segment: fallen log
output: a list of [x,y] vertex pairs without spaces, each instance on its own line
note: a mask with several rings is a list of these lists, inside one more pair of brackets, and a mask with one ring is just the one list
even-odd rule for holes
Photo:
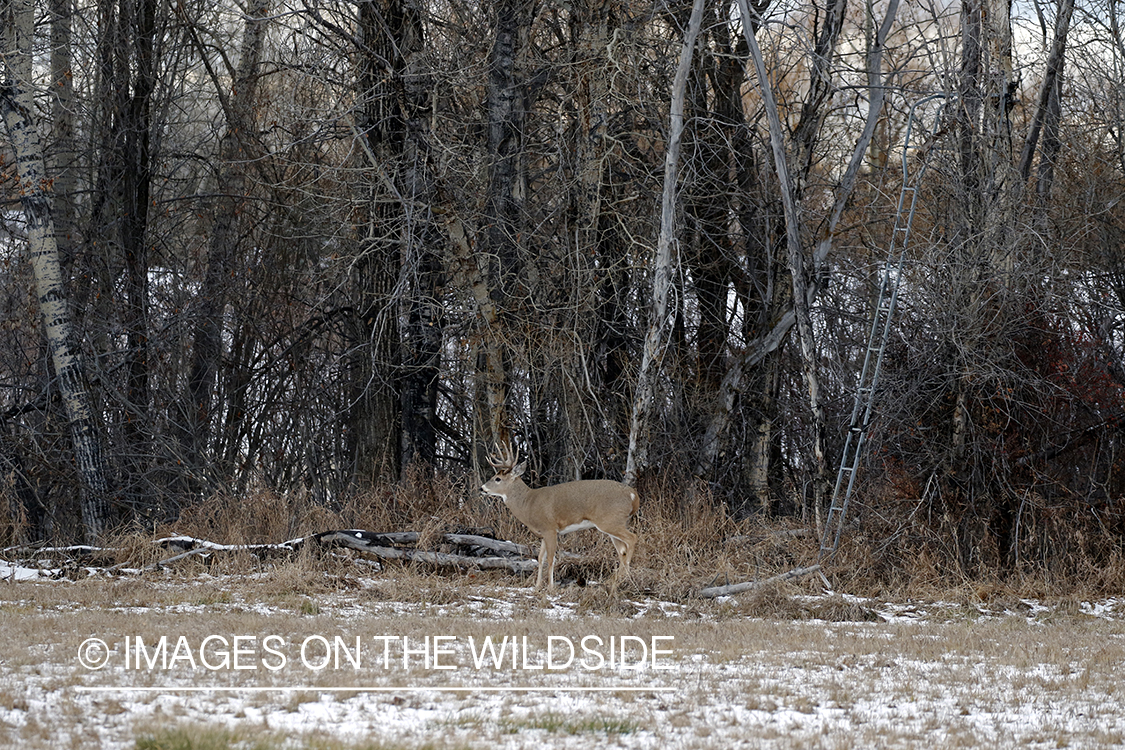
[[713,598],[735,594],[773,584],[795,579],[819,571],[822,567],[818,564],[809,567],[794,569],[782,574],[760,581],[752,581],[729,585],[708,587],[700,590],[699,595],[705,598]]
[[154,544],[183,551],[202,549],[218,552],[237,552],[244,551],[257,554],[262,553],[291,552],[297,551],[306,538],[302,537],[279,543],[225,545],[194,537],[181,535],[154,540]]
[[[445,533],[437,537],[441,542],[473,553],[467,554],[420,550],[396,545],[415,545],[423,536],[417,532],[376,532],[354,529],[322,532],[277,543],[255,544],[222,544],[187,535],[177,535],[154,540],[153,544],[169,551],[172,555],[138,569],[128,567],[130,563],[120,563],[101,570],[112,573],[129,573],[150,572],[194,556],[209,556],[213,553],[231,553],[246,552],[262,558],[293,555],[309,542],[330,546],[339,546],[370,554],[382,560],[417,561],[437,566],[467,569],[506,569],[519,574],[537,570],[537,562],[531,549],[524,545],[473,534]],[[65,548],[8,548],[5,552],[32,551],[41,554],[48,552],[87,556],[117,551],[78,545]],[[578,558],[572,553],[559,553],[571,558]]]
[[481,547],[495,551],[518,555],[525,558],[535,556],[528,546],[515,543],[476,535],[447,533],[443,535],[443,539],[453,544],[474,547]]
[[419,561],[438,566],[477,569],[507,569],[515,572],[526,573],[537,568],[537,561],[533,560],[494,556],[476,557],[382,546],[372,543],[362,532],[350,531],[327,532],[317,535],[317,540],[323,544],[335,544],[371,554],[381,559]]
[[[212,550],[206,547],[197,547],[145,566],[143,570],[149,572],[159,570],[166,565],[193,556],[203,554],[209,554]],[[111,571],[120,570],[124,568],[126,564],[122,563],[114,566],[109,569]]]
[[[528,546],[507,541],[471,534],[445,533],[440,537],[443,541],[453,545],[491,550],[506,556],[514,555],[523,558],[535,559],[538,555]],[[350,541],[361,541],[368,545],[380,547],[389,547],[393,544],[416,544],[422,536],[417,532],[399,532],[381,533],[358,530],[341,530],[319,533],[312,538],[322,542],[328,538],[339,539],[338,535],[348,536]],[[562,559],[577,559],[581,556],[560,550],[557,554]]]

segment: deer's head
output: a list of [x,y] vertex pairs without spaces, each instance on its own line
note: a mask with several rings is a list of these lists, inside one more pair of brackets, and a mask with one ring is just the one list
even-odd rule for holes
[[510,441],[507,441],[503,444],[496,444],[494,453],[487,457],[488,462],[496,471],[493,477],[482,485],[482,491],[487,494],[506,499],[512,486],[522,475],[526,468],[526,463],[518,463],[519,457],[518,451],[514,450]]

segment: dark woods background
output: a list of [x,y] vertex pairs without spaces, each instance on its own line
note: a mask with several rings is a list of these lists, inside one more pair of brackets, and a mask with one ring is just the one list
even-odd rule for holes
[[[0,288],[0,446],[2,541],[77,540],[125,523],[150,528],[192,505],[265,487],[330,507],[411,477],[473,476],[488,445],[510,434],[529,456],[535,483],[624,475],[631,452],[642,493],[672,496],[686,515],[695,503],[722,503],[734,518],[765,515],[818,524],[840,452],[903,180],[903,145],[910,106],[935,91],[948,95],[946,107],[926,106],[906,160],[911,171],[927,162],[855,514],[872,539],[939,556],[960,571],[1026,566],[1059,571],[1119,560],[1125,538],[1121,431],[1125,410],[1125,129],[1125,40],[1118,1],[1050,0],[1009,8],[1005,0],[966,0],[958,5],[762,1],[743,15],[737,1],[707,0],[686,81],[666,322],[652,372],[639,368],[659,308],[652,305],[671,101],[691,8],[689,2],[382,0],[247,0],[15,0],[5,4],[7,79],[23,89],[45,162],[54,229],[100,459],[80,470],[69,417],[44,336],[28,249],[27,192],[5,143]],[[760,47],[773,100],[763,98],[745,31]],[[885,96],[869,134],[863,129],[875,91]],[[789,179],[782,193],[777,145]]]

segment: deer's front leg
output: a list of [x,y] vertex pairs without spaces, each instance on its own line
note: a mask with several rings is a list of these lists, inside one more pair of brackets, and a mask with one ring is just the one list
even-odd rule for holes
[[535,588],[539,591],[542,587],[545,571],[549,590],[554,590],[555,586],[553,569],[557,545],[557,532],[552,530],[543,535],[540,552],[537,578]]

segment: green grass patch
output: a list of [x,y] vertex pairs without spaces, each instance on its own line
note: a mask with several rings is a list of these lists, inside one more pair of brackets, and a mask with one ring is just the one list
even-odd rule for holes
[[602,733],[610,735],[631,734],[639,729],[639,725],[632,720],[616,717],[600,715],[581,717],[552,713],[547,713],[520,719],[503,719],[498,723],[501,731],[507,734],[516,734],[525,730],[541,730],[557,734],[578,735],[592,733]]
[[225,728],[180,726],[175,728],[154,730],[140,733],[135,740],[135,750],[232,750],[237,747],[241,750],[264,749],[272,746],[265,740],[248,744],[241,739],[236,732]]
[[575,716],[552,712],[533,715],[522,718],[503,717],[494,722],[480,713],[468,712],[444,723],[448,726],[479,728],[494,726],[500,734],[515,735],[527,731],[543,731],[551,734],[568,735],[602,734],[612,736],[627,735],[639,730],[641,726],[634,720],[605,715]]
[[202,725],[182,725],[170,728],[155,728],[141,731],[137,734],[134,745],[135,750],[427,750],[438,747],[431,744],[414,745],[386,744],[378,742],[350,743],[324,736],[290,736],[265,730],[258,732],[248,728],[234,729]]

